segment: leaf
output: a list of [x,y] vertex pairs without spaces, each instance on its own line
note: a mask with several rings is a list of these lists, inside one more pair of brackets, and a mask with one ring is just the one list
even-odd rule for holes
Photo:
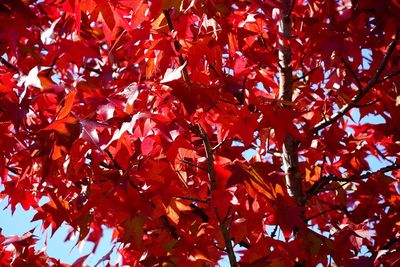
[[180,217],[180,213],[184,211],[188,211],[192,210],[192,208],[185,204],[183,202],[176,198],[173,198],[167,208],[166,213],[167,217],[176,225],[178,225]]
[[143,113],[140,113],[133,115],[131,121],[122,123],[122,124],[121,128],[116,130],[113,135],[111,139],[107,144],[102,146],[101,148],[104,149],[108,147],[113,141],[120,139],[122,135],[126,132],[132,134],[133,128],[138,120],[142,118],[149,118],[152,116],[151,115]]
[[75,261],[73,262],[72,267],[75,267],[84,266],[84,263],[91,254],[89,254],[91,253],[84,255],[80,257]]
[[71,126],[76,125],[78,125],[78,121],[76,118],[69,116],[55,121],[43,129],[44,130],[52,130],[58,133],[63,136],[70,136],[74,133],[69,130],[71,130]]
[[164,78],[159,82],[162,83],[167,83],[176,80],[180,79],[182,75],[181,74],[182,70],[185,68],[186,64],[186,61],[184,64],[174,70],[169,68],[166,71],[164,75]]
[[60,20],[62,18],[57,18],[53,23],[52,21],[51,26],[42,32],[41,37],[40,37],[43,44],[47,45],[51,44],[54,40],[53,36],[54,34],[54,29],[57,24]]
[[73,222],[70,224],[79,226],[79,239],[78,237],[79,242],[83,240],[89,234],[90,228],[90,223],[92,222],[93,218],[92,214],[89,213],[91,212],[86,212],[88,213],[85,213],[81,216],[73,221]]
[[[42,87],[41,81],[39,77],[38,76],[39,72],[43,71],[44,70],[49,69],[49,67],[44,67],[36,66],[30,70],[27,76],[23,76],[18,84],[20,87],[23,83],[25,88],[25,89],[30,86],[33,86],[41,89]],[[25,90],[23,94],[19,97],[23,99],[24,93],[27,91]]]
[[133,241],[133,244],[137,247],[135,248],[140,248],[142,244],[143,240],[143,228],[145,221],[144,217],[140,216],[133,216],[122,224],[124,231],[123,238],[126,242],[130,242]]
[[62,108],[61,108],[59,112],[58,117],[59,120],[64,118],[68,116],[73,106],[75,98],[77,92],[75,91],[73,91],[67,95],[64,100],[64,104]]
[[113,31],[114,28],[116,24],[114,16],[114,13],[108,1],[106,0],[95,0],[96,4],[99,9],[104,20],[110,30]]
[[256,191],[262,194],[271,200],[275,200],[276,196],[275,198],[272,188],[264,182],[264,180],[256,170],[252,167],[238,161],[237,164],[241,167],[249,174],[248,179],[250,183]]

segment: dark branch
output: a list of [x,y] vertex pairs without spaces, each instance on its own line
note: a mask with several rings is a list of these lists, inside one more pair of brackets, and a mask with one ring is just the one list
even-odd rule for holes
[[360,181],[368,178],[374,175],[400,169],[400,165],[396,163],[393,164],[385,167],[373,172],[369,171],[362,175],[355,175],[348,177],[337,177],[333,175],[328,175],[321,177],[318,181],[313,184],[309,190],[307,190],[306,195],[309,197],[318,194],[323,188],[325,186],[331,182],[334,181],[339,182],[343,182],[347,183]]
[[271,238],[275,238],[278,228],[278,224],[277,226],[276,224],[272,232],[271,233]]
[[356,106],[361,99],[377,84],[380,76],[384,70],[391,56],[395,49],[399,36],[397,32],[395,39],[391,42],[383,59],[380,65],[376,71],[374,75],[370,80],[365,87],[361,88],[357,94],[353,97],[349,103],[343,106],[340,110],[327,120],[322,121],[316,124],[312,130],[313,133],[317,133],[320,130],[334,123],[344,116],[349,111]]
[[209,220],[209,218],[207,214],[199,207],[193,203],[192,202],[189,206],[193,209],[193,212],[201,218],[203,222],[208,222]]
[[[203,141],[203,145],[206,153],[207,166],[207,170],[210,182],[210,191],[216,190],[216,181],[214,165],[214,158],[213,154],[214,152],[212,148],[207,134],[200,124],[197,124],[199,135]],[[230,266],[234,267],[238,266],[236,258],[235,253],[232,246],[230,234],[227,226],[226,221],[230,212],[230,208],[225,217],[221,220],[218,213],[217,209],[215,207],[214,211],[219,223],[219,227],[224,239],[226,250],[224,250],[228,255]]]
[[363,89],[362,88],[362,85],[358,77],[357,76],[357,75],[348,63],[343,57],[340,57],[341,61],[342,61],[346,68],[350,73],[355,81],[359,90]]
[[307,77],[317,70],[320,66],[316,66],[318,67],[315,67],[301,76],[296,78],[293,78],[293,82],[297,82],[297,81],[305,79]]
[[[174,33],[175,31],[172,20],[170,14],[170,10],[164,10],[163,12],[165,17],[167,21],[168,26],[171,33]],[[191,83],[187,69],[187,67],[185,66],[182,71],[185,82],[189,84]],[[180,44],[177,38],[175,37],[174,36],[173,43],[176,51],[179,52],[182,46]],[[185,61],[182,55],[180,53],[178,57],[180,66],[184,65]]]
[[378,102],[379,102],[379,99],[376,99],[374,100],[364,104],[359,104],[355,105],[355,107],[360,108],[367,107],[373,105]]
[[394,73],[392,73],[377,81],[377,83],[381,83],[386,81],[387,80],[392,78],[400,74],[400,70],[395,71]]
[[207,200],[204,200],[190,197],[184,196],[175,196],[175,198],[184,199],[182,200],[187,200],[195,202],[203,203],[207,204],[211,201]]
[[185,160],[181,160],[181,162],[191,166],[202,170],[208,172],[208,169],[200,166],[189,161]]
[[198,124],[199,134],[199,135],[203,141],[204,148],[205,148],[207,164],[207,170],[210,182],[210,189],[211,191],[215,189],[216,189],[216,182],[214,166],[214,162],[213,151],[207,134],[200,124]]
[[14,70],[14,71],[19,72],[18,68],[14,65],[9,62],[5,59],[1,57],[0,60],[1,63],[7,67]]
[[5,166],[6,169],[16,175],[20,175],[20,172],[15,168],[7,166]]
[[340,210],[337,208],[333,208],[331,209],[325,210],[308,218],[304,220],[306,221],[304,222],[307,222],[320,216],[330,212]]
[[173,238],[178,240],[179,238],[179,236],[176,230],[176,228],[172,225],[171,224],[168,219],[166,215],[162,215],[161,218],[161,220],[164,225],[168,231],[169,231]]
[[236,258],[231,241],[230,234],[225,220],[221,220],[221,219],[218,214],[216,207],[215,209],[215,213],[218,220],[220,224],[220,229],[223,236],[226,249],[226,252],[228,255],[229,260],[230,264],[231,267],[236,267],[237,265],[238,267]]

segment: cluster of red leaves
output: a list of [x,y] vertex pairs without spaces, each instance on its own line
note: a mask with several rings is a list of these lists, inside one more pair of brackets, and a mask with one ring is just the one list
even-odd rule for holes
[[65,266],[58,260],[51,258],[46,255],[45,251],[41,251],[37,252],[34,247],[36,242],[36,238],[32,234],[31,232],[28,232],[23,235],[19,236],[13,236],[6,238],[1,235],[1,229],[0,231],[0,266],[49,266],[49,265],[58,267]]
[[[223,223],[227,225],[232,243],[242,245],[241,266],[289,266],[300,259],[312,266],[332,260],[339,265],[383,263],[394,264],[400,260],[399,239],[400,218],[399,173],[378,172],[362,177],[369,168],[366,158],[371,155],[383,160],[383,165],[390,165],[400,154],[399,70],[400,48],[396,47],[378,80],[356,107],[361,117],[381,115],[386,124],[348,124],[349,117],[344,117],[316,133],[312,128],[347,104],[373,77],[399,27],[400,4],[397,0],[340,1],[294,0],[292,14],[292,36],[289,45],[292,51],[296,94],[291,109],[283,109],[278,97],[278,11],[281,1],[157,0],[71,0],[63,1],[7,0],[0,3],[0,147],[1,197],[9,196],[9,204],[14,211],[17,204],[38,210],[33,220],[41,220],[44,228],[58,229],[64,221],[80,232],[79,238],[99,244],[102,224],[114,230],[114,240],[123,244],[119,250],[123,263],[132,266],[173,266],[215,264],[225,253],[226,242],[219,226]],[[300,140],[300,161],[307,200],[304,208],[298,207],[286,191],[279,152],[287,133]],[[19,260],[36,261],[28,266],[42,266],[50,260],[34,252],[29,238],[15,242]],[[211,167],[199,127],[204,130],[213,149],[213,163]],[[268,226],[280,226],[284,239],[268,231]],[[215,173],[216,185],[211,192],[210,168]],[[247,162],[243,156],[250,149],[257,154]],[[361,246],[365,246],[371,255],[359,257]],[[5,249],[0,259],[9,263],[11,257]],[[37,205],[44,196],[50,199],[44,206]],[[294,236],[293,229],[303,229]]]

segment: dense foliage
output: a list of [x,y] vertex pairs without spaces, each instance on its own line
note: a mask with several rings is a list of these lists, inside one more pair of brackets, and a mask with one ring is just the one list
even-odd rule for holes
[[[232,266],[310,266],[334,263],[343,266],[395,265],[400,259],[400,207],[398,158],[400,154],[400,48],[398,44],[400,21],[400,0],[272,0],[260,1],[180,0],[3,0],[0,4],[0,144],[1,198],[7,197],[13,211],[18,203],[25,209],[34,208],[37,212],[33,220],[41,220],[43,229],[51,228],[54,233],[64,221],[79,232],[79,239],[98,243],[104,226],[111,228],[124,264],[131,266],[214,266],[222,256],[227,255]],[[0,259],[2,265],[27,266],[64,266],[60,262],[34,250],[35,239],[29,233],[20,237],[7,238],[0,235]],[[367,158],[380,159],[380,166],[372,171]],[[81,265],[85,257],[76,261],[75,266]],[[37,203],[46,198],[46,205]]]

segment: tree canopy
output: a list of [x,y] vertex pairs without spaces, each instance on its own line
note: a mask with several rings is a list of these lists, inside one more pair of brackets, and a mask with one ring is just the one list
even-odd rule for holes
[[[249,1],[191,0],[3,0],[0,4],[0,144],[1,198],[7,198],[12,211],[19,204],[25,209],[34,208],[37,212],[33,220],[40,221],[42,228],[56,231],[65,221],[79,234],[79,239],[99,244],[103,225],[113,230],[113,240],[117,242],[122,264],[133,266],[213,266],[225,255],[232,266],[308,266],[336,264],[342,266],[394,265],[400,261],[400,175],[398,158],[400,154],[400,56],[399,31],[400,0],[262,0]],[[0,260],[2,265],[23,266],[68,266],[34,249],[35,240],[30,232],[22,236],[9,238],[0,235]],[[379,168],[370,167],[370,158],[380,160]],[[85,255],[73,264],[80,267],[86,259]]]

